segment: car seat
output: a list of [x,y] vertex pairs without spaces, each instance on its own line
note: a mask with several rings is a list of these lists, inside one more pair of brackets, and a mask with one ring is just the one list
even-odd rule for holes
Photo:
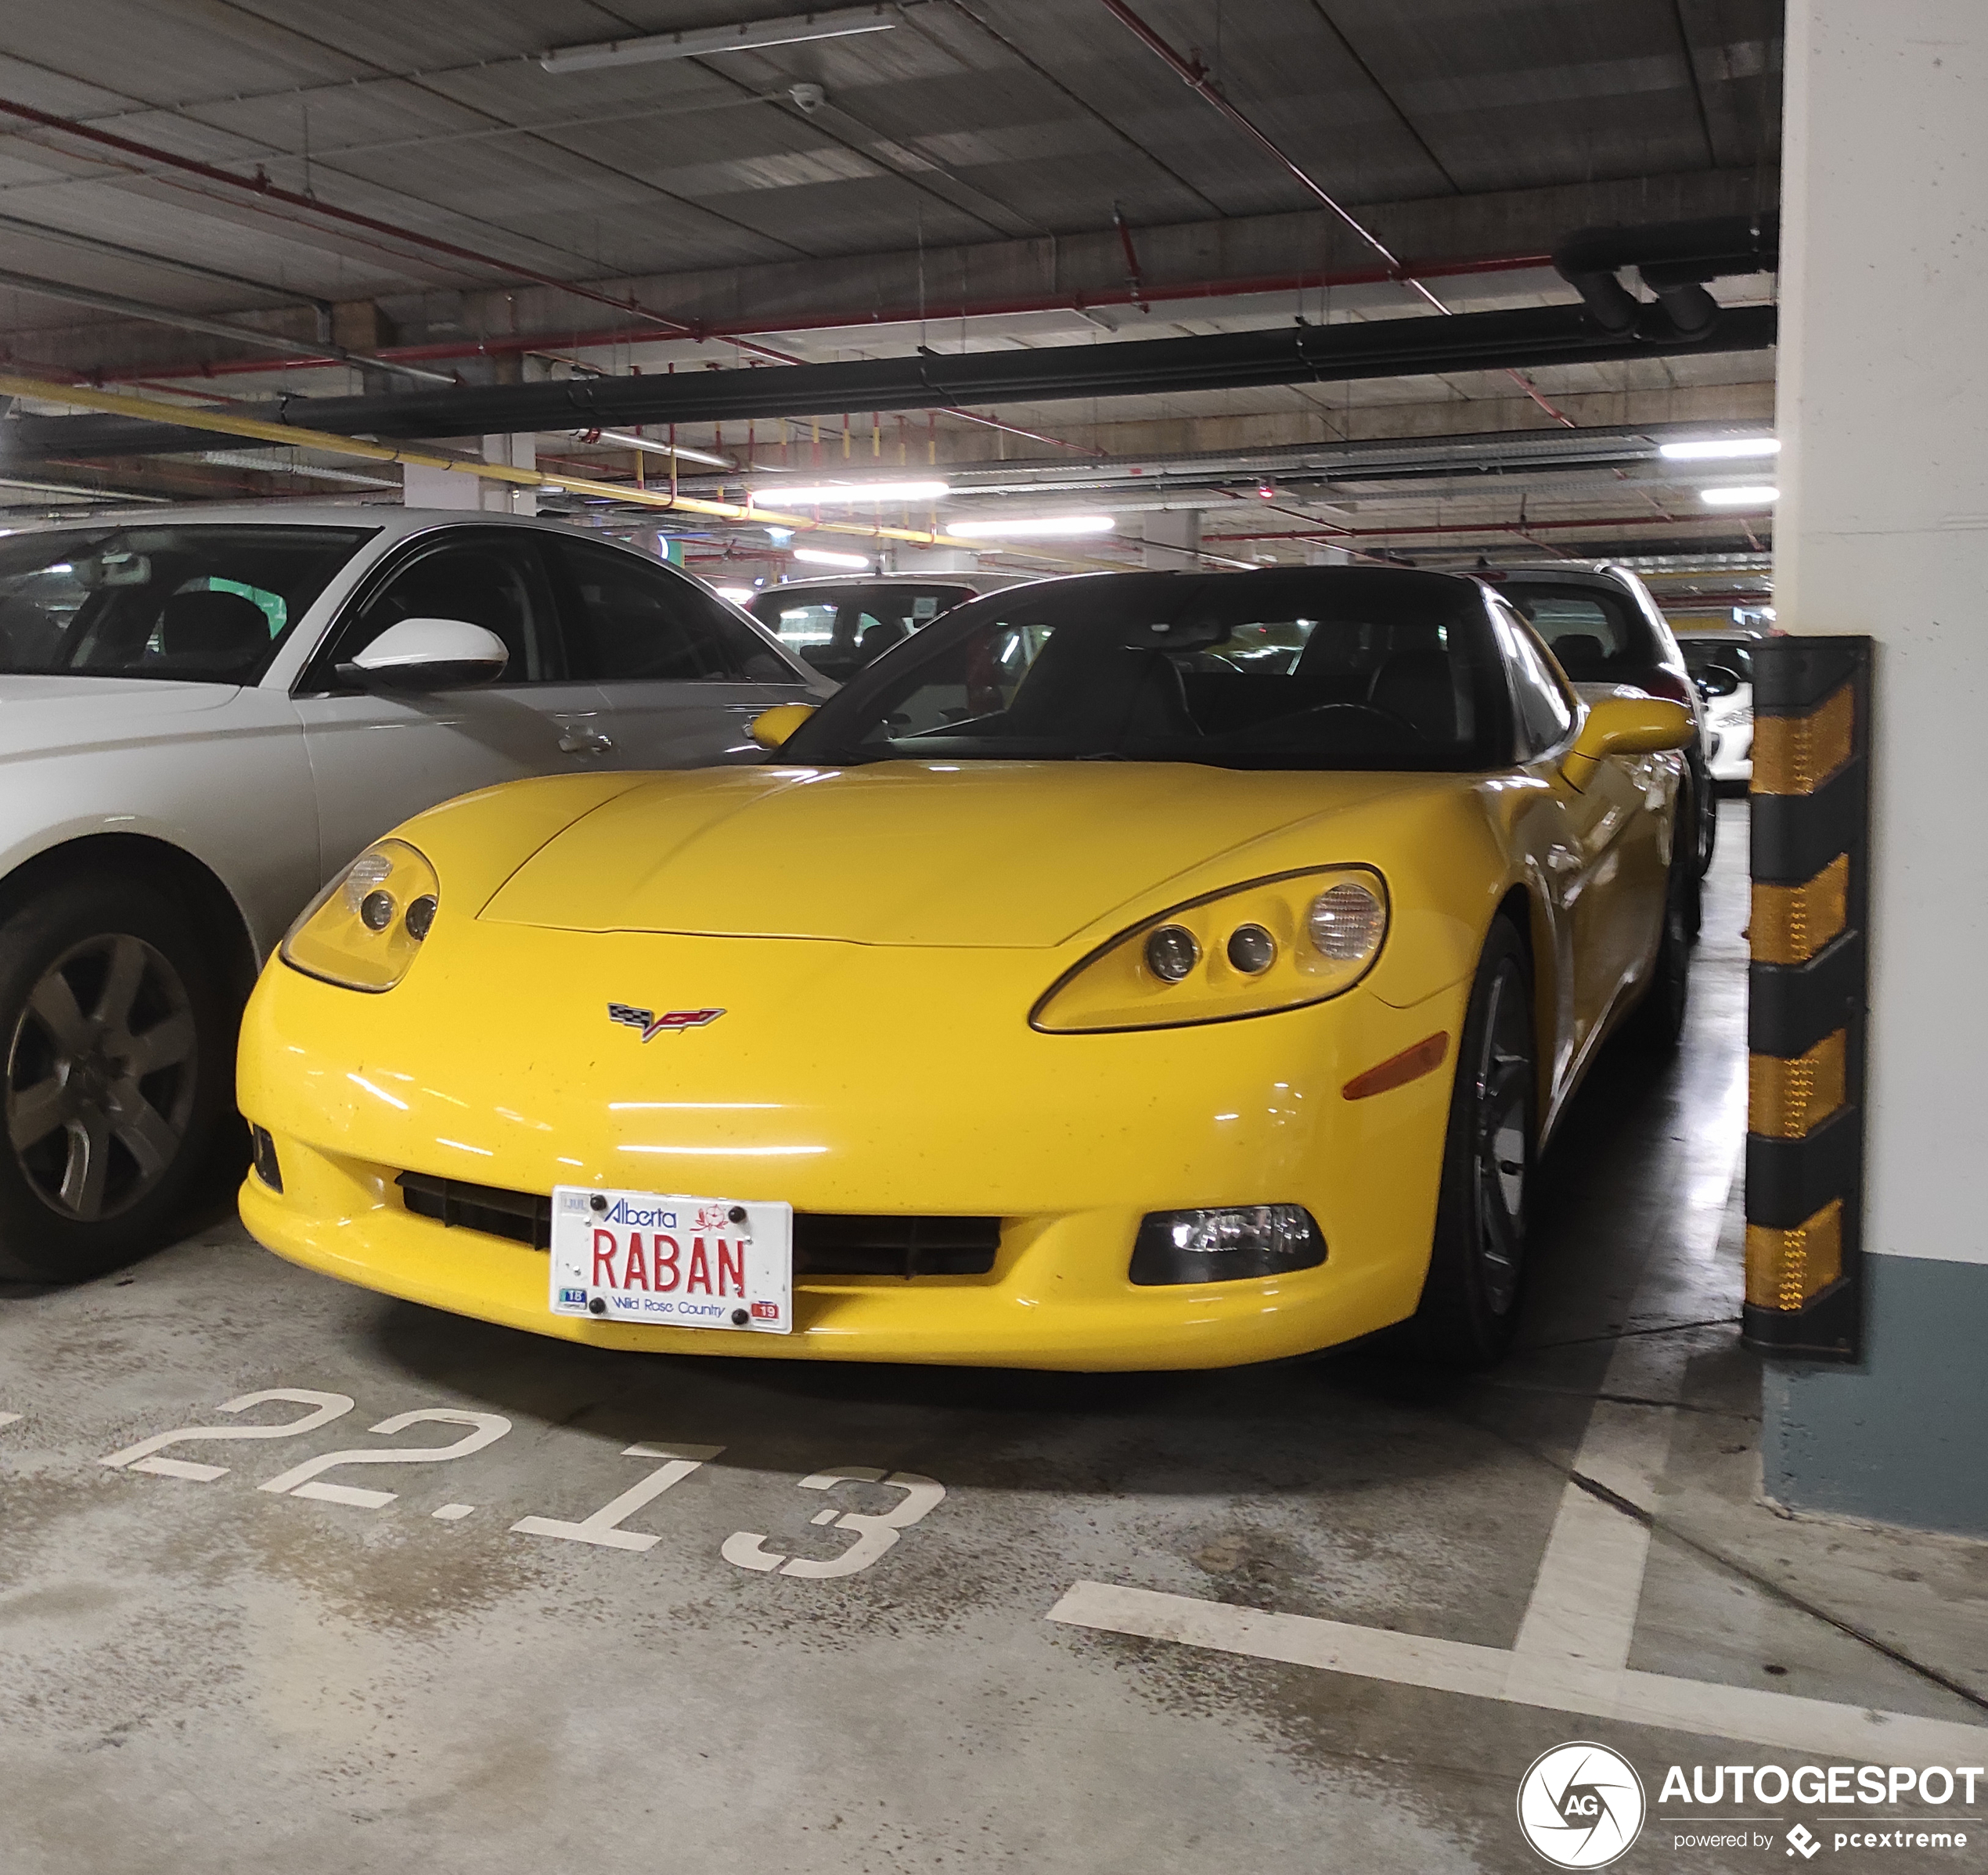
[[268,652],[272,638],[268,617],[261,607],[240,594],[218,591],[200,590],[175,593],[167,599],[159,616],[157,631],[161,659],[167,663],[219,673],[231,673],[253,665]]
[[1410,724],[1424,739],[1439,743],[1457,740],[1459,714],[1456,687],[1457,668],[1446,651],[1421,650],[1396,652],[1389,657],[1377,672],[1369,697],[1370,704]]
[[1104,747],[1115,743],[1143,743],[1197,737],[1201,733],[1188,707],[1180,672],[1165,653],[1121,646],[1108,634],[1065,628],[1053,632],[1023,679],[1000,726],[1003,733]]
[[1565,634],[1550,641],[1550,650],[1568,677],[1576,681],[1606,681],[1603,671],[1607,661],[1607,651],[1601,638],[1590,633]]

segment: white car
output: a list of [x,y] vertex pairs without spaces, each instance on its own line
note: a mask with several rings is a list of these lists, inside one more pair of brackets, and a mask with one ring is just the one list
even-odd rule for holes
[[690,577],[647,556],[552,522],[386,508],[204,509],[66,524],[0,539],[0,1036],[5,1046],[5,1149],[0,1150],[0,1272],[62,1280],[105,1269],[155,1245],[229,1141],[238,1013],[262,962],[320,885],[391,826],[447,797],[520,776],[755,760],[749,722],[772,704],[813,700],[833,689],[762,628]]
[[1679,639],[1688,668],[1703,699],[1709,774],[1715,784],[1744,786],[1751,780],[1754,714],[1751,639],[1735,637],[1690,636]]

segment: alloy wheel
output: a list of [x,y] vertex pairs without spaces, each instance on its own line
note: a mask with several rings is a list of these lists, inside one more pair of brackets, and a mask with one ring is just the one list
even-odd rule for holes
[[1508,963],[1499,970],[1492,984],[1480,1059],[1475,1067],[1475,1162],[1478,1248],[1486,1299],[1494,1314],[1503,1315],[1514,1305],[1522,1273],[1529,1125],[1532,1089],[1531,1045],[1525,997],[1517,969]]
[[165,1177],[178,1158],[192,1117],[196,1089],[197,1038],[191,998],[179,972],[157,948],[130,934],[104,934],[84,940],[55,961],[35,984],[14,1027],[7,1060],[4,1114],[9,1143],[31,1189],[57,1215],[85,1223],[110,1218],[139,1202]]

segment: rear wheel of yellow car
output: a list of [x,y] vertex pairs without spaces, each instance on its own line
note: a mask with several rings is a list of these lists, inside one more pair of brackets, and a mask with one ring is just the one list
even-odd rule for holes
[[141,884],[79,878],[50,887],[0,927],[0,1272],[49,1281],[77,1280],[102,1273],[159,1247],[185,1206],[213,1148],[228,1103],[234,1032],[225,991],[211,953],[175,904]]
[[1447,1366],[1477,1368],[1500,1359],[1513,1339],[1525,1283],[1528,1212],[1535,1157],[1536,1084],[1530,964],[1522,940],[1510,921],[1500,916],[1488,934],[1471,994],[1457,1059],[1431,1261],[1413,1326],[1416,1341],[1424,1357]]

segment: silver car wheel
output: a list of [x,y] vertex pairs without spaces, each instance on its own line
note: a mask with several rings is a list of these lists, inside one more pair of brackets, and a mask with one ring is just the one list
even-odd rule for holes
[[84,940],[56,961],[36,984],[16,1023],[8,1053],[5,1113],[8,1142],[29,1185],[56,1215],[87,1223],[112,1218],[139,1201],[164,1178],[178,1157],[193,1114],[196,1086],[197,1038],[191,998],[178,970],[156,947],[129,934],[106,934]]

